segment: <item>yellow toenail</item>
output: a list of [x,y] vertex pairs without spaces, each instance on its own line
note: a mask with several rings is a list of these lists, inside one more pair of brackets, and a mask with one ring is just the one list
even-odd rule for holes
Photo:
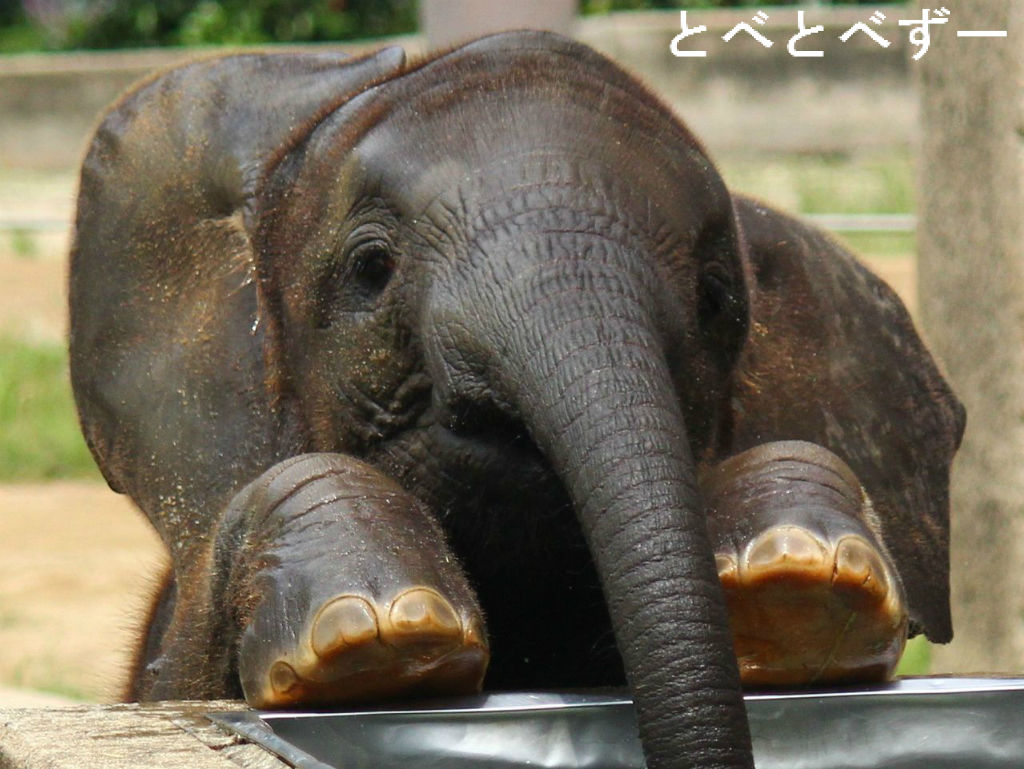
[[391,623],[395,630],[401,633],[420,634],[439,634],[446,635],[460,633],[462,628],[456,612],[448,601],[434,590],[426,588],[414,588],[404,593],[395,599],[391,607],[390,616]]
[[270,677],[271,685],[274,691],[279,694],[285,694],[295,686],[298,681],[298,677],[295,671],[288,663],[279,660],[272,665],[270,672]]
[[348,595],[336,598],[322,608],[314,621],[311,637],[311,643],[313,650],[318,656],[323,657],[336,653],[346,646],[358,646],[374,639],[378,633],[376,612],[371,604],[365,599],[359,596]]
[[818,566],[825,560],[827,553],[824,545],[805,529],[795,526],[780,526],[763,533],[749,545],[746,555],[746,561],[749,568],[757,569],[785,564],[791,566]]

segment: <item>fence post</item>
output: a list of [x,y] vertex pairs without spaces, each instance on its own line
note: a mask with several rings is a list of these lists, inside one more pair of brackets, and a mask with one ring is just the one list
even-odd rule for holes
[[[933,671],[1024,671],[1024,457],[1024,87],[1024,0],[945,0],[951,21],[943,27],[932,27],[931,48],[919,63],[922,121],[919,216],[919,296],[924,331],[947,368],[955,390],[968,408],[968,429],[954,469],[952,495],[952,592],[955,641],[934,653]],[[1007,37],[959,37],[957,31],[1007,31]],[[916,13],[931,7],[933,15],[938,4],[920,2]]]

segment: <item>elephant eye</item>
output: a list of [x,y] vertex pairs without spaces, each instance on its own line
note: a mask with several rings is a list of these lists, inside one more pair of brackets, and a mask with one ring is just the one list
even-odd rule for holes
[[395,258],[388,243],[379,239],[365,240],[351,248],[346,257],[324,262],[313,293],[312,319],[315,327],[322,330],[331,328],[340,314],[373,311],[376,299],[389,283],[396,266]]
[[717,273],[712,269],[705,269],[698,278],[698,322],[705,327],[714,322],[733,302],[732,289],[726,276]]
[[746,302],[739,292],[743,291],[720,265],[706,265],[698,277],[697,320],[704,346],[713,356],[721,370],[728,370],[734,363],[743,344],[747,331]]
[[388,285],[395,268],[395,262],[393,254],[386,243],[376,240],[357,246],[353,253],[353,277],[363,291],[368,295],[372,296],[380,293]]

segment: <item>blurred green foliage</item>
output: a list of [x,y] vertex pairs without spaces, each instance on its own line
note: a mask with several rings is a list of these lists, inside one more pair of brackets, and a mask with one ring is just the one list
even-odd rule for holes
[[97,477],[97,470],[79,429],[69,381],[67,353],[64,345],[59,343],[30,343],[0,334],[0,482],[73,477]]
[[379,37],[414,32],[417,24],[417,0],[9,0],[0,0],[0,52],[33,48],[54,49],[103,49],[158,46],[311,42]]
[[[348,40],[410,33],[416,31],[418,0],[0,0],[0,54],[30,50],[126,48],[156,46],[285,43]],[[591,0],[579,0],[582,14],[649,9],[740,7],[791,5],[793,0]],[[830,5],[869,4],[873,0],[831,0]]]
[[924,636],[918,636],[908,641],[896,671],[896,676],[913,676],[928,675],[931,671],[931,646]]
[[0,0],[0,25],[7,26],[20,21],[24,16],[22,3],[17,0]]
[[[806,0],[581,0],[581,9],[584,14],[602,13],[606,12],[657,9],[677,9],[681,8],[696,9],[723,8],[762,7],[789,5],[807,5]],[[857,5],[878,4],[877,0],[824,0],[823,5]],[[885,5],[894,1],[884,0]]]
[[915,176],[912,158],[906,148],[884,151],[852,153],[794,155],[738,153],[715,158],[716,164],[731,188],[738,189],[796,212],[811,213],[902,213],[915,211]]

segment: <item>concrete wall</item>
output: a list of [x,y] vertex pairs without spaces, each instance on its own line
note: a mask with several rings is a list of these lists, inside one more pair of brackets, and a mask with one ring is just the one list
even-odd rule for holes
[[576,18],[577,0],[517,0],[513,3],[506,0],[419,0],[419,27],[430,49],[442,49],[464,40],[507,29],[516,29],[525,27],[547,29],[563,34],[572,34]]
[[[212,55],[212,51],[189,49],[163,49],[158,50],[0,56],[0,169],[28,169],[61,170],[77,167],[87,140],[102,110],[132,83],[156,70],[166,68],[195,56]],[[388,42],[401,45],[414,54],[422,49],[422,40],[417,37],[396,39]],[[373,43],[333,47],[358,55],[379,46]]]
[[[673,105],[713,152],[756,151],[841,152],[854,149],[909,144],[916,124],[916,100],[913,94],[904,33],[894,22],[907,11],[881,6],[888,18],[882,31],[894,44],[884,50],[860,34],[843,45],[837,35],[858,21],[865,21],[870,9],[809,9],[807,23],[827,25],[826,32],[806,40],[825,49],[824,59],[796,59],[787,54],[786,43],[797,30],[795,9],[772,10],[768,23],[757,28],[776,42],[770,50],[741,35],[727,44],[719,38],[738,21],[751,21],[754,9],[737,12],[690,12],[690,25],[705,24],[710,30],[694,40],[710,51],[706,59],[679,59],[669,54],[669,44],[680,28],[678,11],[619,14],[577,20],[574,35],[617,60],[638,75]],[[153,70],[195,55],[196,51],[166,50],[0,57],[0,167],[56,169],[74,168],[99,111],[129,84]],[[418,36],[396,40],[414,55],[425,51],[425,39]],[[369,48],[365,45],[338,47],[357,53]]]

